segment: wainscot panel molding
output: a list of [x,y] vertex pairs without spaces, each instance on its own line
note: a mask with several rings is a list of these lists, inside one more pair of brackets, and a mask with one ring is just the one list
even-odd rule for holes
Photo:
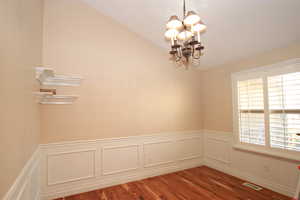
[[137,144],[127,144],[129,145],[112,146],[102,147],[102,175],[110,175],[133,170],[137,170],[139,168],[140,160],[139,149],[139,145]]
[[12,186],[3,199],[4,200],[40,200],[40,151],[38,147],[37,149],[33,154],[29,160],[27,162],[19,175],[16,179]]
[[[96,149],[86,149],[78,151],[70,151],[58,153],[51,153],[47,155],[47,171],[48,185],[53,185],[70,182],[85,179],[91,178],[95,177],[95,170],[96,168],[95,163]],[[80,166],[80,168],[74,167],[67,167],[71,165],[69,164],[73,164],[70,166]],[[61,170],[64,165],[68,170]]]
[[201,131],[192,131],[188,132],[184,132],[127,137],[84,141],[66,142],[40,145],[41,151],[41,167],[42,187],[41,198],[47,200],[70,195],[119,184],[172,172],[202,165],[203,155],[203,141]]
[[245,151],[234,148],[233,143],[233,134],[229,132],[224,132],[209,130],[203,130],[204,155],[203,164],[223,172],[234,176],[254,183],[289,196],[293,196],[296,190],[297,179],[298,175],[297,166],[299,163],[283,159],[279,159],[274,157],[253,152]]
[[[143,145],[144,155],[144,167],[152,167],[161,165],[174,163],[176,162],[175,155],[176,154],[174,146],[176,145],[174,141],[170,140],[166,140],[168,141],[160,141],[144,143]],[[156,156],[159,155],[161,156]]]
[[27,163],[11,188],[3,200],[47,200],[111,186],[145,178],[199,166],[205,165],[254,183],[286,195],[291,196],[295,193],[298,177],[298,172],[297,167],[300,163],[289,160],[274,157],[253,152],[245,151],[234,148],[233,143],[233,134],[228,132],[222,132],[210,130],[188,132],[180,133],[158,134],[154,135],[84,141],[65,142],[49,144],[42,144],[35,152]]

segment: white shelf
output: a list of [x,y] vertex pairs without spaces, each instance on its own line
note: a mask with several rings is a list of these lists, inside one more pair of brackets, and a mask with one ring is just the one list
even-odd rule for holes
[[36,96],[41,98],[42,97],[48,95],[54,95],[50,92],[33,92],[34,96],[35,94]]
[[39,100],[40,105],[41,104],[45,104],[60,105],[73,104],[74,102],[78,97],[79,96],[73,95],[42,95]]
[[78,96],[76,95],[53,95],[53,93],[49,92],[34,92],[34,96],[35,94],[38,98],[38,103],[43,104],[61,105],[73,104],[76,99],[78,99]]
[[77,76],[73,76],[57,75],[53,69],[49,68],[40,67],[36,67],[36,79],[42,84],[40,85],[51,86],[79,86],[82,80],[82,77]]
[[[78,76],[73,76],[57,75],[53,69],[49,68],[40,67],[36,67],[36,79],[39,81],[41,85],[46,86],[79,86],[82,80],[82,78]],[[48,91],[44,89],[44,92],[41,88],[40,92],[34,92],[34,93],[38,98],[38,102],[41,104],[49,104],[58,105],[73,104],[73,102],[79,97],[76,95],[56,95],[56,89],[52,88],[52,89],[48,89]],[[55,91],[51,93],[51,90]]]

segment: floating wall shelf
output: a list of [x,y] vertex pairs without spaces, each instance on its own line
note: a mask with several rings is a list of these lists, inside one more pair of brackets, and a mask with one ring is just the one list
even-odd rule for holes
[[[79,86],[82,80],[82,78],[81,77],[73,76],[57,75],[54,70],[50,68],[38,67],[36,69],[36,78],[40,83],[41,85],[46,86]],[[42,89],[41,88],[39,92],[34,92],[34,93],[38,98],[39,103],[42,104],[49,104],[60,105],[71,104],[79,97],[76,95],[56,95],[56,91],[55,87],[50,89]]]
[[37,96],[38,97],[42,98],[43,96],[50,95],[54,95],[50,92],[34,92],[33,94]]
[[79,86],[82,80],[82,77],[77,76],[73,76],[57,75],[54,70],[50,68],[38,67],[36,69],[36,79],[42,84],[40,85],[51,86]]
[[43,95],[40,99],[39,103],[42,104],[51,104],[60,105],[73,104],[73,102],[79,97],[75,95]]

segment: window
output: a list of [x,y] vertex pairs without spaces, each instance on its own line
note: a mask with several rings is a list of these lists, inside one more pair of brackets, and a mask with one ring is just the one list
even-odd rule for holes
[[259,79],[252,79],[238,82],[238,95],[239,117],[239,125],[240,141],[246,143],[261,145],[265,145],[264,110],[263,86],[263,81],[260,77]]
[[271,147],[292,150],[300,151],[300,137],[296,135],[300,132],[300,71],[295,73],[291,73],[275,76],[268,77],[268,92],[269,108],[270,112],[269,116],[270,122],[270,143]]
[[234,128],[237,135],[237,142],[240,145],[254,145],[265,150],[288,150],[291,152],[300,152],[300,136],[296,135],[300,133],[300,59],[289,61],[270,66],[263,67],[249,71],[239,72],[232,75],[234,112]]

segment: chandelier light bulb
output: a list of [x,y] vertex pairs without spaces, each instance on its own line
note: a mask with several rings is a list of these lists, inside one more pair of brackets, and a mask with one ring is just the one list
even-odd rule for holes
[[170,29],[165,32],[165,36],[167,40],[171,40],[171,44],[172,46],[174,45],[174,41],[175,41],[177,36],[179,33],[179,31],[175,29]]
[[180,33],[179,33],[177,37],[181,40],[183,41],[186,40],[190,39],[193,35],[192,32],[188,31],[189,30],[185,30],[183,31]]
[[179,30],[183,28],[182,20],[181,22],[178,17],[176,15],[172,15],[174,16],[171,16],[166,25],[167,29],[177,29]]
[[175,39],[179,33],[179,31],[175,29],[169,29],[165,32],[165,36],[168,40],[172,39]]
[[188,26],[194,25],[194,24],[198,23],[201,19],[194,11],[189,11],[184,19],[184,24]]
[[195,33],[195,32],[198,33],[198,32],[201,33],[206,30],[207,26],[203,23],[200,21],[200,22],[192,26],[192,32]]

